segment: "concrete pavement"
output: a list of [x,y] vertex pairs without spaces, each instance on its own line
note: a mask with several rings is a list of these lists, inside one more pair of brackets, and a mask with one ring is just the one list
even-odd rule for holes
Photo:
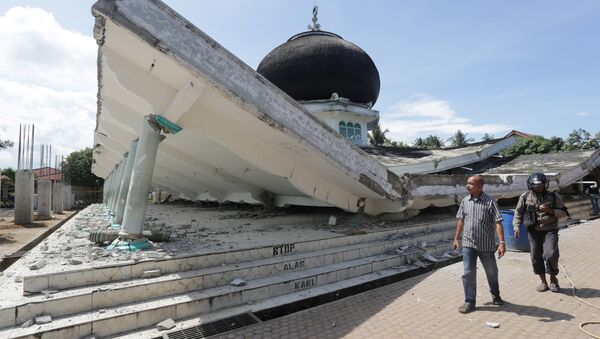
[[[577,288],[577,295],[600,308],[600,244],[600,219],[561,230],[559,244],[561,255],[560,262],[564,267],[559,276],[562,293],[535,292],[540,280],[532,272],[529,253],[517,252],[507,252],[506,256],[498,261],[501,293],[506,302],[503,306],[492,306],[483,269],[478,265],[478,303],[476,312],[464,315],[456,310],[463,303],[462,278],[462,262],[445,267],[436,271],[293,314],[274,319],[221,335],[226,338],[451,338],[590,338],[579,329],[579,323],[590,321],[600,321],[600,310],[587,305],[574,298],[565,273],[569,274]],[[590,332],[600,336],[600,325],[590,325],[583,327]],[[499,328],[486,327],[486,322],[495,322],[501,324]]]

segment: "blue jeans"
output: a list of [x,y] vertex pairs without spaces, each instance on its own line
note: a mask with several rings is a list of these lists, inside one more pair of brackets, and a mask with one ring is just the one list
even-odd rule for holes
[[498,270],[494,251],[480,251],[474,248],[467,247],[463,247],[463,256],[464,272],[462,279],[465,297],[465,302],[475,304],[477,292],[476,291],[476,280],[477,258],[479,257],[485,271],[490,291],[493,296],[499,296],[500,294],[498,280]]
[[591,199],[593,211],[593,214],[597,215],[600,213],[599,204],[598,206],[599,195],[597,194],[591,194]]

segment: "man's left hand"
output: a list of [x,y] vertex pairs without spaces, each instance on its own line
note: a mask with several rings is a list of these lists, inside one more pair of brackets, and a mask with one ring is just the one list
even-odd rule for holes
[[544,204],[539,207],[539,210],[544,213],[550,214],[554,214],[554,210],[550,207]]
[[503,257],[506,251],[506,247],[504,243],[501,243],[498,247],[498,258],[499,258]]

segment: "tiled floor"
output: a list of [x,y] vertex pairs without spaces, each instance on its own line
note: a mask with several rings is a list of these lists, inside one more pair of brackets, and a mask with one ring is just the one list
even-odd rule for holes
[[[596,309],[582,303],[573,297],[564,269],[558,277],[563,288],[561,293],[536,292],[535,288],[539,282],[532,272],[528,253],[509,252],[499,262],[501,293],[507,303],[503,306],[492,306],[483,270],[479,266],[478,281],[478,303],[476,312],[465,315],[457,313],[457,308],[462,304],[463,298],[461,279],[463,263],[458,263],[439,270],[334,302],[248,327],[235,332],[223,334],[224,338],[435,338],[590,338],[578,329],[581,322],[600,321],[600,309]],[[577,286],[577,292],[580,297],[600,308],[600,219],[560,231],[561,263]],[[585,329],[600,336],[600,325],[588,325]],[[501,324],[499,328],[486,327],[486,322],[495,322]]]

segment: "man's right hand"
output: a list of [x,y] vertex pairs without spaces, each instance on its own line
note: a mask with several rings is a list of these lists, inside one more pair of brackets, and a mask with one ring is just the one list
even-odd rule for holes
[[452,244],[453,249],[456,250],[458,249],[460,245],[459,246],[459,241],[456,239],[455,239]]
[[514,236],[517,240],[519,238],[520,234],[520,230],[518,229],[516,230],[514,230]]

